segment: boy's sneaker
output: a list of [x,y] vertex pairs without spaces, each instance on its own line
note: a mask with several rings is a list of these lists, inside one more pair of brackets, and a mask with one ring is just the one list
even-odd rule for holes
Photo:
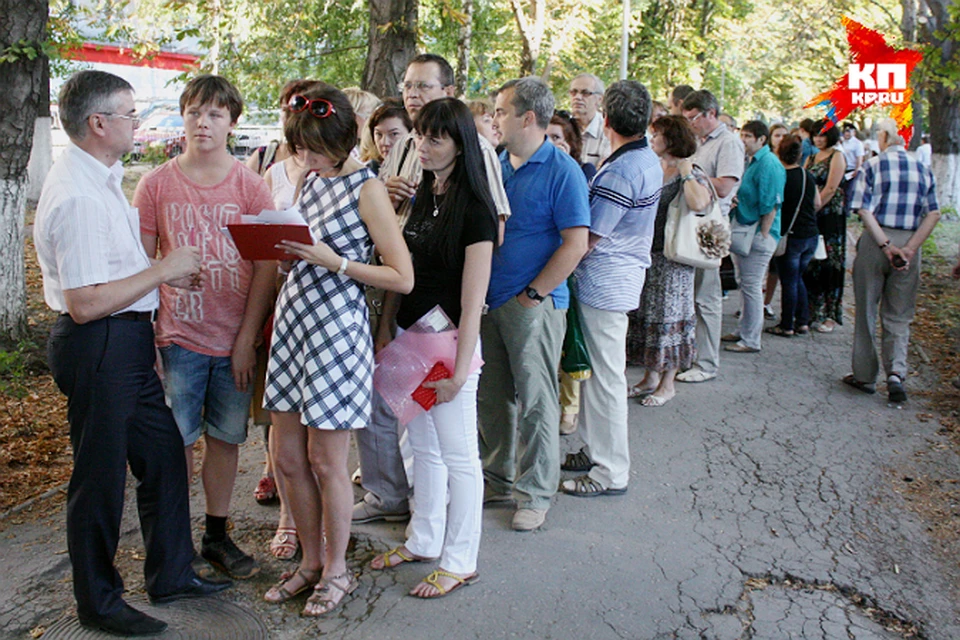
[[235,579],[247,579],[259,573],[259,566],[255,559],[238,548],[229,536],[217,541],[211,541],[204,535],[201,548],[201,556],[212,564],[221,569]]

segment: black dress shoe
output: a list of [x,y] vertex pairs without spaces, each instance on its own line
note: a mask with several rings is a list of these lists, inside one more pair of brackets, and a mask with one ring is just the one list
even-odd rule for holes
[[234,584],[231,580],[225,579],[212,580],[198,577],[194,577],[182,588],[172,593],[161,595],[149,595],[150,601],[155,604],[159,604],[168,603],[187,598],[191,598],[208,596],[230,588]]
[[152,617],[124,603],[123,607],[115,613],[103,616],[79,616],[79,621],[82,626],[102,631],[119,636],[150,636],[162,633],[168,626],[166,622]]

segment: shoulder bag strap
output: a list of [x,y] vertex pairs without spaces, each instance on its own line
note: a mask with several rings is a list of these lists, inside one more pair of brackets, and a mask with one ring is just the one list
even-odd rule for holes
[[806,171],[801,167],[800,169],[802,173],[802,188],[801,197],[798,202],[795,213],[787,232],[784,236],[788,236],[792,233],[792,229],[799,215],[799,212],[802,206],[803,201],[805,197],[805,190],[807,179]]

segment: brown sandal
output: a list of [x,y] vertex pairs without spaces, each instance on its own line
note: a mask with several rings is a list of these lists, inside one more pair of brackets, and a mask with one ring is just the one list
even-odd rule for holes
[[321,580],[314,588],[314,592],[307,601],[302,615],[309,617],[315,617],[322,616],[338,608],[344,598],[354,592],[359,586],[359,582],[353,572],[348,570],[344,573]]
[[[264,600],[269,603],[274,604],[280,604],[286,602],[307,590],[313,588],[320,582],[321,570],[305,570],[298,567],[295,571],[283,573],[278,583],[267,591],[264,595]],[[290,582],[298,575],[303,582],[299,587],[294,590],[288,588]]]

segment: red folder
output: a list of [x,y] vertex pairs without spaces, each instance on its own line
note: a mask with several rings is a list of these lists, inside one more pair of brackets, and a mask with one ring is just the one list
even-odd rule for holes
[[289,260],[296,257],[274,246],[282,240],[289,240],[305,244],[314,244],[308,226],[293,224],[234,224],[226,225],[241,256],[247,260]]
[[440,362],[437,362],[417,389],[411,394],[414,400],[423,407],[425,411],[429,411],[438,399],[435,390],[431,388],[424,387],[423,382],[432,382],[444,379],[450,378],[454,375]]

